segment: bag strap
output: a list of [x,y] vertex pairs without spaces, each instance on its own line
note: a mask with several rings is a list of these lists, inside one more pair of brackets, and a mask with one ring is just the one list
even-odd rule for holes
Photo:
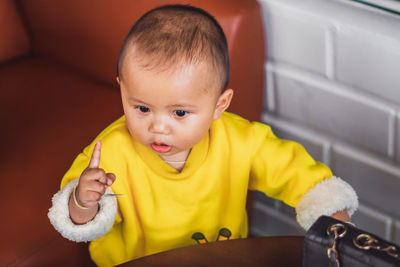
[[333,239],[332,246],[328,247],[327,252],[331,267],[340,267],[339,254],[338,250],[337,249],[337,243],[338,239],[342,238],[347,232],[347,227],[343,224],[339,223],[331,225],[327,229],[328,238]]
[[378,251],[383,252],[394,258],[398,259],[400,258],[400,254],[398,250],[395,246],[387,244],[379,240],[368,234],[359,234],[358,236],[353,239],[353,242],[356,247],[360,249],[365,250],[373,249]]

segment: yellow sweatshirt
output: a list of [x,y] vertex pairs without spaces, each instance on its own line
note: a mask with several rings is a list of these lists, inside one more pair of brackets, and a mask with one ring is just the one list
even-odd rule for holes
[[183,171],[179,172],[167,164],[156,154],[130,136],[126,126],[124,116],[107,127],[75,160],[63,178],[61,188],[74,179],[79,177],[84,169],[88,166],[95,142],[100,139],[102,143],[100,168],[115,174],[117,178],[112,187],[113,192],[124,195],[118,197],[118,214],[111,231],[102,237],[90,243],[91,258],[100,266],[113,266],[143,256],[175,248],[218,239],[219,231],[225,227],[230,239],[247,237],[246,195],[248,189],[262,191],[268,196],[279,199],[292,206],[296,206],[304,194],[312,187],[324,179],[333,176],[328,167],[312,159],[301,145],[295,142],[278,139],[266,124],[251,122],[231,113],[224,113],[221,118],[213,122],[208,134],[192,148]]

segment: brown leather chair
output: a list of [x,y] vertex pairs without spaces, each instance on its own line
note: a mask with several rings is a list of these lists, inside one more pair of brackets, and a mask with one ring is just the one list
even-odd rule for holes
[[133,23],[141,14],[154,7],[168,3],[188,3],[206,9],[215,16],[225,30],[230,48],[231,64],[231,78],[230,87],[236,91],[230,110],[252,120],[260,120],[263,100],[265,48],[260,7],[256,0],[220,0],[178,1],[122,0],[118,1],[96,0],[81,1],[77,0],[2,0],[0,4],[0,115],[1,124],[0,149],[1,234],[0,265],[35,266],[92,266],[86,244],[78,244],[62,238],[50,224],[47,215],[53,193],[58,192],[61,179],[75,157],[103,128],[123,114],[118,88],[115,79],[116,62],[123,39]]

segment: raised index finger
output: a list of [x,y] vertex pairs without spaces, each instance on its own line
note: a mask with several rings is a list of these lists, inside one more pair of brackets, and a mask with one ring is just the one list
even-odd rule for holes
[[88,167],[91,168],[98,168],[100,164],[101,150],[101,142],[102,141],[98,140],[95,145],[90,162]]

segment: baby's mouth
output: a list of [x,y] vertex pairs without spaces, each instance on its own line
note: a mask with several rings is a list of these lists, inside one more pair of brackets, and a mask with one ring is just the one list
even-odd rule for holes
[[172,148],[173,147],[162,143],[157,143],[155,142],[151,144],[152,149],[156,152],[161,153],[165,153],[169,152]]

